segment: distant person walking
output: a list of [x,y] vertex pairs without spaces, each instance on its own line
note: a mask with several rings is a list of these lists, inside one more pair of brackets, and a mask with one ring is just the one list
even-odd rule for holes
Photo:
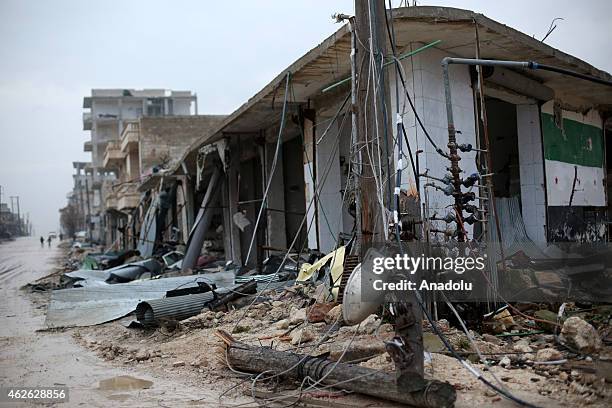
[[59,236],[60,241],[63,241],[63,233],[60,233]]
[[41,247],[44,247],[44,239],[41,235],[40,240]]
[[52,239],[50,235],[47,240],[48,246],[49,248],[51,245],[51,243]]

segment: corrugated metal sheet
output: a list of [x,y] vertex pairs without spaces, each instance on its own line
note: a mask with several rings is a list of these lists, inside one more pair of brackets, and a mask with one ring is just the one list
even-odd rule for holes
[[207,293],[193,294],[152,300],[139,303],[136,309],[136,317],[139,322],[146,325],[153,325],[157,322],[167,320],[182,320],[196,315],[201,312],[207,303],[213,300],[215,296],[213,292],[205,292]]
[[[216,299],[221,299],[232,292],[239,294],[253,294],[255,290],[259,291],[267,289],[274,289],[288,284],[290,282],[259,282],[255,281],[256,284],[248,288],[250,282],[255,279],[251,279],[242,284],[237,284],[230,287],[222,288],[215,290],[215,293],[210,292],[163,298],[139,303],[136,309],[136,316],[139,323],[146,325],[154,325],[160,322],[169,320],[180,321],[199,314],[209,303]],[[241,297],[241,295],[236,296],[232,294],[233,298]],[[225,301],[234,300],[225,298]]]
[[141,301],[163,298],[167,291],[191,286],[196,287],[198,281],[204,281],[215,284],[219,288],[233,285],[234,274],[230,272],[221,272],[217,273],[131,282],[122,284],[108,284],[94,285],[86,287],[66,289],[53,291],[47,312],[45,324],[48,328],[59,327],[86,326],[99,324],[120,318],[132,312]]
[[[121,279],[128,280],[132,280],[138,278],[143,273],[149,271],[153,274],[158,274],[161,270],[161,265],[153,259],[144,260],[118,266],[104,270],[94,270],[82,269],[64,274],[64,275],[74,279],[80,279],[86,281],[105,281],[113,275]],[[92,282],[79,282],[78,286],[89,286]]]
[[96,270],[81,269],[66,273],[64,275],[73,279],[106,281],[110,274],[108,270]]

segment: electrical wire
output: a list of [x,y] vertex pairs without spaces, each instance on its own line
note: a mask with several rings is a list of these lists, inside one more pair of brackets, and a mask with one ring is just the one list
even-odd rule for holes
[[[333,162],[332,158],[335,156],[336,149],[338,148],[341,131],[336,136],[336,141],[334,144],[332,153],[327,160],[326,167],[324,168],[323,177],[320,183],[316,188],[317,193],[319,193],[325,184]],[[272,275],[276,278],[286,261],[290,252],[291,252],[301,234],[297,233],[294,238],[278,268]],[[314,193],[309,202],[307,208],[297,231],[301,231],[308,216],[310,210],[315,200],[315,196]],[[233,328],[235,328],[242,319],[243,319],[250,308],[259,298],[259,293],[258,295],[251,304],[244,308],[244,312]],[[269,286],[270,282],[262,289],[265,290]]]
[[287,72],[285,86],[284,98],[278,135],[275,152],[271,166],[271,170],[263,196],[263,197],[253,231],[246,258],[248,263],[258,228],[264,208],[267,206],[267,198],[271,184],[272,184],[273,176],[275,171],[282,142],[282,138],[285,126],[289,94],[289,88],[291,77],[291,72]]
[[[457,353],[440,330],[427,309],[419,291],[414,291],[419,304],[422,310],[434,331],[452,355],[455,358],[478,379],[486,385],[494,390],[499,394],[521,405],[529,407],[537,407],[528,402],[522,400],[516,397],[508,391],[493,384],[489,381],[477,370]],[[394,57],[397,68],[396,72],[398,72],[407,97],[420,125],[425,131],[407,91],[401,70],[401,63]],[[404,255],[404,252],[399,232],[399,226],[396,222],[396,237],[401,254]],[[387,20],[387,27],[389,35],[389,39],[393,45],[394,37],[390,29],[388,19]],[[462,319],[453,307],[452,309],[456,314],[463,328],[467,331]],[[471,337],[468,333],[468,340]],[[401,176],[397,179],[401,181]],[[479,357],[483,358],[479,352]],[[395,187],[400,188],[399,184]],[[394,44],[391,48],[394,49]],[[429,141],[433,144],[432,140]],[[434,143],[434,148],[436,147]]]

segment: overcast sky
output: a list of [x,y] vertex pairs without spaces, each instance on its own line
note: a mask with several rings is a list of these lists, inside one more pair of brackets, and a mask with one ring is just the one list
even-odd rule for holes
[[[197,91],[200,113],[230,113],[266,84],[283,69],[338,28],[330,16],[335,12],[353,13],[353,0],[199,1],[162,1],[0,0],[0,184],[3,189],[2,201],[7,202],[6,196],[21,196],[21,212],[29,212],[38,234],[58,229],[59,220],[58,209],[66,204],[66,195],[72,187],[72,161],[91,159],[83,150],[83,144],[90,136],[82,128],[82,99],[93,88],[163,88]],[[584,2],[516,0],[510,2],[458,1],[418,1],[419,5],[443,5],[473,10],[541,39],[555,16],[564,18],[546,42],[550,45],[583,59],[601,69],[612,72],[611,29],[612,2],[605,0]]]

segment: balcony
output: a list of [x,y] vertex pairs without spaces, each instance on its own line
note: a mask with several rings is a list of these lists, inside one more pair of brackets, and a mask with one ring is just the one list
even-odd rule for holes
[[138,150],[138,144],[140,135],[139,122],[129,122],[125,127],[121,135],[121,151],[126,154]]
[[116,169],[122,166],[125,158],[125,153],[122,152],[118,141],[112,141],[107,144],[104,155],[103,162],[103,167],[108,170]]
[[92,130],[92,114],[89,112],[85,112],[82,114],[83,124],[83,130]]
[[115,192],[106,194],[104,205],[105,206],[105,210],[117,210],[118,208],[118,198]]
[[116,187],[115,190],[117,197],[117,209],[121,211],[126,211],[138,207],[140,200],[140,194],[137,189],[137,183],[124,183]]

